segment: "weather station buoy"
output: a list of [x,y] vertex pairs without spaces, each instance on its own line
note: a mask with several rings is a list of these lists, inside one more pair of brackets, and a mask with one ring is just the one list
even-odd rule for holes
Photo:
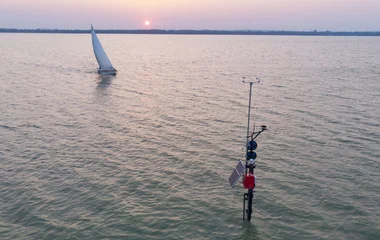
[[258,145],[255,139],[263,132],[267,130],[267,126],[262,125],[260,130],[256,131],[254,124],[252,132],[250,130],[250,125],[252,90],[252,85],[255,83],[259,83],[260,79],[256,78],[256,82],[246,82],[243,76],[243,83],[249,83],[250,85],[249,99],[248,112],[248,119],[246,141],[246,154],[245,163],[240,160],[237,164],[235,168],[229,178],[229,183],[233,189],[241,176],[243,188],[248,192],[244,193],[243,202],[243,221],[251,221],[253,211],[252,208],[254,195],[256,184],[256,176],[254,175],[254,171],[256,167],[256,161],[257,155],[255,151]]

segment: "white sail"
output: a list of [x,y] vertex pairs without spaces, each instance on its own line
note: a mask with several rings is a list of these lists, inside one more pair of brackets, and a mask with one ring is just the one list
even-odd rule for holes
[[94,53],[100,68],[100,69],[105,70],[114,70],[114,69],[102,46],[96,34],[92,25],[91,26],[92,43],[93,47]]

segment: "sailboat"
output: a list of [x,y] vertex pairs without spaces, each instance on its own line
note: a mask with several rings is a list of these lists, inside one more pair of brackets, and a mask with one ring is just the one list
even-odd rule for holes
[[112,64],[106,54],[98,38],[92,25],[91,26],[92,43],[95,56],[99,65],[98,72],[100,74],[112,75],[116,75],[117,70],[112,66]]

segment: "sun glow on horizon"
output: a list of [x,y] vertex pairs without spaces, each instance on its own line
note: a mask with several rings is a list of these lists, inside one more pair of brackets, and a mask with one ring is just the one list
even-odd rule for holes
[[146,20],[145,23],[146,26],[149,26],[150,25],[150,21],[148,20]]

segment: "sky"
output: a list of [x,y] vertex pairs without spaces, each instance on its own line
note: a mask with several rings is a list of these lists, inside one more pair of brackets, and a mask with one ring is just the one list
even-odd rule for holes
[[[204,29],[227,30],[284,30],[307,31],[313,30],[322,31],[380,31],[380,0],[0,0],[0,28],[21,28],[32,29],[36,28],[63,29],[89,29],[92,23],[96,29]],[[146,20],[151,21],[149,26],[145,25]]]

